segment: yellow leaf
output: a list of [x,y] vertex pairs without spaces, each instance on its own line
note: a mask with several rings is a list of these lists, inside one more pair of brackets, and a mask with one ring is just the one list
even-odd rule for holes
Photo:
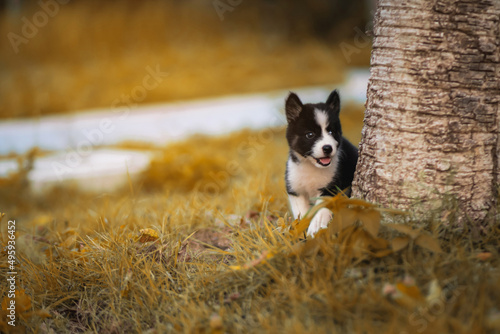
[[[15,293],[15,299],[16,311],[20,313],[23,313],[30,309],[31,309],[31,300],[29,296],[25,294],[25,289],[20,289],[22,290],[17,290]],[[8,306],[10,302],[10,300],[6,295],[3,299],[1,306],[3,311],[7,311]]]
[[22,290],[19,290],[15,297],[16,301],[16,308],[21,313],[31,309],[32,304],[31,303],[31,298],[26,294],[24,289],[20,289]]
[[398,291],[407,296],[417,301],[419,301],[423,300],[423,297],[419,288],[415,285],[408,285],[402,282],[396,284],[396,287]]
[[381,249],[383,250],[379,250],[375,252],[374,251],[372,255],[377,258],[381,258],[389,255],[393,253],[394,252],[390,249]]
[[389,227],[399,232],[407,235],[412,239],[414,239],[418,237],[420,233],[420,230],[418,229],[414,229],[411,227],[407,225],[403,224],[386,224],[385,226]]
[[29,318],[33,316],[38,316],[44,318],[49,318],[53,316],[46,310],[44,309],[41,310],[39,310],[31,312],[24,313],[23,316],[25,318]]
[[357,210],[358,218],[363,224],[365,230],[369,232],[373,237],[376,237],[378,233],[380,225],[381,216],[379,211],[372,209],[360,209],[362,210]]
[[435,253],[441,253],[442,251],[438,241],[431,236],[427,234],[420,234],[415,240],[415,244],[427,249]]
[[[319,253],[320,247],[318,235],[315,238],[309,239],[302,243],[297,243],[293,248],[291,254],[298,256],[308,257],[317,255]],[[322,232],[323,230],[319,231]]]
[[52,316],[48,310],[42,309],[41,310],[35,311],[35,315],[39,316],[43,318],[51,318]]
[[391,240],[391,245],[394,252],[400,251],[401,250],[408,246],[409,243],[411,239],[407,236],[403,236],[405,237],[397,237]]
[[395,286],[389,285],[389,288],[384,288],[385,293],[393,298],[392,299],[402,306],[412,309],[422,304],[424,300],[419,288],[412,282],[412,278],[411,280],[405,279],[405,281],[397,283]]
[[295,220],[292,224],[292,228],[290,232],[294,237],[298,237],[302,236],[310,224],[312,218],[310,217],[306,217],[300,220]]
[[354,210],[347,208],[340,208],[334,215],[334,216],[331,223],[332,227],[332,231],[335,233],[344,230],[345,228],[350,226],[354,224],[357,220],[357,212]]
[[286,229],[288,227],[283,217],[279,217],[276,223],[276,224],[282,231]]
[[143,243],[144,243],[157,240],[159,237],[159,235],[157,231],[150,228],[145,228],[147,229],[142,229],[140,230],[140,234],[136,239],[136,241]]
[[347,198],[346,196],[340,193],[332,197],[324,197],[321,203],[321,207],[325,207],[332,211],[333,213],[337,212],[342,201],[344,197]]
[[378,238],[374,237],[363,229],[357,228],[352,234],[350,240],[346,244],[346,248],[351,250],[353,257],[360,259],[365,258],[369,255],[371,256],[382,257],[387,255],[391,253],[391,251],[388,247],[388,242],[382,238]]

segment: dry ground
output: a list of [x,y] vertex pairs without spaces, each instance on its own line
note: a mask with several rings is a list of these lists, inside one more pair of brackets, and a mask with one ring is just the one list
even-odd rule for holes
[[[304,225],[289,220],[283,179],[284,165],[287,152],[283,129],[269,129],[255,132],[246,131],[219,138],[196,137],[167,147],[141,179],[118,191],[105,194],[84,194],[75,189],[59,188],[43,196],[31,195],[22,173],[2,180],[0,211],[6,212],[1,224],[3,246],[7,241],[7,221],[16,219],[17,284],[18,290],[17,303],[18,325],[13,332],[62,333],[68,332],[105,333],[143,332],[230,333],[247,332],[300,333],[497,333],[500,329],[499,228],[493,223],[489,234],[473,237],[467,228],[459,230],[448,227],[448,221],[421,222],[402,215],[382,211],[382,227],[378,226],[381,211],[365,203],[340,199],[331,203],[337,218],[330,229],[313,240],[302,240]],[[3,248],[0,258],[1,278],[8,272],[7,249]],[[391,225],[394,217],[414,225],[416,230]],[[0,327],[2,331],[9,330],[3,306]],[[360,118],[359,114],[345,114],[344,124]],[[2,296],[6,296],[8,285],[2,279],[0,286]],[[354,141],[360,125],[346,133]],[[347,225],[346,230],[335,231],[339,224]]]

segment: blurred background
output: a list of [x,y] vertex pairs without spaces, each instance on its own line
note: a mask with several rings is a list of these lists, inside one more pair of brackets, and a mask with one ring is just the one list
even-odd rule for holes
[[[371,44],[370,34],[374,0],[343,1],[339,0],[141,0],[0,0],[0,153],[0,211],[27,212],[37,202],[47,210],[49,201],[33,195],[62,186],[102,193],[130,187],[185,192],[202,189],[232,160],[240,158],[242,166],[255,166],[255,170],[241,174],[260,180],[262,174],[272,175],[275,197],[283,197],[282,178],[287,151],[284,135],[284,100],[290,90],[297,92],[304,102],[323,102],[333,88],[340,88],[342,103],[341,117],[344,133],[356,145],[361,135]],[[273,140],[264,145],[256,139],[268,128],[273,129]],[[194,135],[214,136],[237,133],[220,141],[196,138],[188,141]],[[237,132],[249,127],[253,132]]]
[[275,0],[232,1],[228,0],[113,0],[109,1],[77,0],[0,0],[0,118],[5,119],[67,113],[85,109],[111,106],[117,98],[133,90],[143,79],[147,72],[146,67],[158,68],[167,73],[159,85],[136,100],[140,103],[164,102],[242,93],[258,92],[304,86],[341,83],[349,67],[369,66],[370,46],[357,36],[360,31],[365,32],[374,1],[310,0],[305,1]]

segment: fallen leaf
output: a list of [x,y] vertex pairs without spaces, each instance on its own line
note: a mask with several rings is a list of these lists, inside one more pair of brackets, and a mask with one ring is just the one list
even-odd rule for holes
[[363,209],[359,210],[360,209],[356,210],[358,217],[358,218],[362,223],[364,228],[374,237],[378,236],[379,227],[380,229],[380,224],[381,216],[379,211],[372,209]]
[[[15,294],[15,298],[16,312],[18,312],[21,314],[25,312],[30,309],[31,309],[32,304],[31,303],[31,298],[26,294],[24,289],[20,289],[22,290],[16,290]],[[6,296],[5,296],[2,301],[1,306],[3,311],[7,311],[8,305],[9,307],[10,300],[11,299]]]
[[[389,243],[385,239],[374,237],[369,233],[362,228],[353,226],[352,234],[346,233],[347,238],[345,239],[344,244],[345,249],[351,252],[351,254],[354,258],[361,259],[369,258],[370,256],[381,257],[388,255],[393,251],[389,249]],[[342,232],[349,232],[347,228]]]
[[402,282],[396,284],[396,288],[399,293],[393,298],[397,303],[401,305],[409,308],[413,308],[422,303],[424,299],[419,288],[415,285],[408,285]]
[[[316,238],[308,239],[304,242],[302,243],[298,243],[294,245],[291,251],[291,254],[296,256],[309,257],[314,256],[319,253],[320,247],[319,240],[319,236],[316,236]],[[320,230],[320,232],[322,231],[324,230]]]
[[400,251],[401,250],[408,246],[409,243],[411,239],[407,236],[403,236],[405,237],[397,237],[391,240],[391,245],[394,252]]
[[40,309],[42,310],[35,311],[34,314],[43,318],[51,318],[52,316],[49,311],[45,309]]
[[423,298],[419,288],[416,285],[412,285],[408,286],[402,282],[396,284],[396,288],[402,293],[416,300],[422,300]]
[[157,231],[150,228],[145,228],[147,229],[142,229],[138,232],[140,232],[140,234],[136,239],[136,241],[143,243],[144,243],[157,240],[159,237],[159,235]]
[[377,258],[381,258],[389,255],[393,253],[394,252],[390,249],[382,249],[384,250],[379,250],[372,253],[373,256]]
[[288,226],[285,222],[284,218],[283,217],[279,217],[276,223],[276,225],[282,230],[280,231],[285,231]]
[[387,283],[384,286],[382,292],[385,296],[389,297],[400,305],[405,307],[409,309],[413,309],[418,306],[422,304],[425,300],[421,293],[420,289],[416,285],[414,279],[408,276],[404,278],[404,280],[399,282],[394,285]]
[[411,227],[407,225],[403,224],[385,224],[385,226],[389,227],[399,232],[407,235],[412,239],[413,239],[417,238],[420,234],[420,230],[418,229],[414,229]]
[[305,232],[309,226],[312,218],[310,217],[306,217],[299,220],[297,219],[293,222],[292,223],[292,227],[290,231],[290,234],[295,238],[303,236]]
[[420,234],[415,240],[415,244],[426,249],[431,251],[435,253],[440,253],[443,251],[442,250],[437,240],[431,236],[427,234]]
[[335,212],[331,223],[333,232],[336,233],[343,230],[347,227],[351,226],[352,225],[356,222],[358,218],[358,214],[356,211],[349,208],[341,208],[336,212]]
[[492,253],[488,252],[481,252],[476,255],[476,258],[482,261],[485,261],[491,258],[492,257]]

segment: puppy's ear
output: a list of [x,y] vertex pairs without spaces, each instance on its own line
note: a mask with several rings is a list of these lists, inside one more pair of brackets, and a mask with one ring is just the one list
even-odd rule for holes
[[335,90],[331,92],[326,102],[326,105],[337,113],[341,112],[340,111],[340,98],[337,90]]
[[290,93],[286,100],[285,107],[286,116],[288,123],[289,123],[294,120],[298,117],[302,109],[303,105],[301,101],[295,93],[291,92]]

